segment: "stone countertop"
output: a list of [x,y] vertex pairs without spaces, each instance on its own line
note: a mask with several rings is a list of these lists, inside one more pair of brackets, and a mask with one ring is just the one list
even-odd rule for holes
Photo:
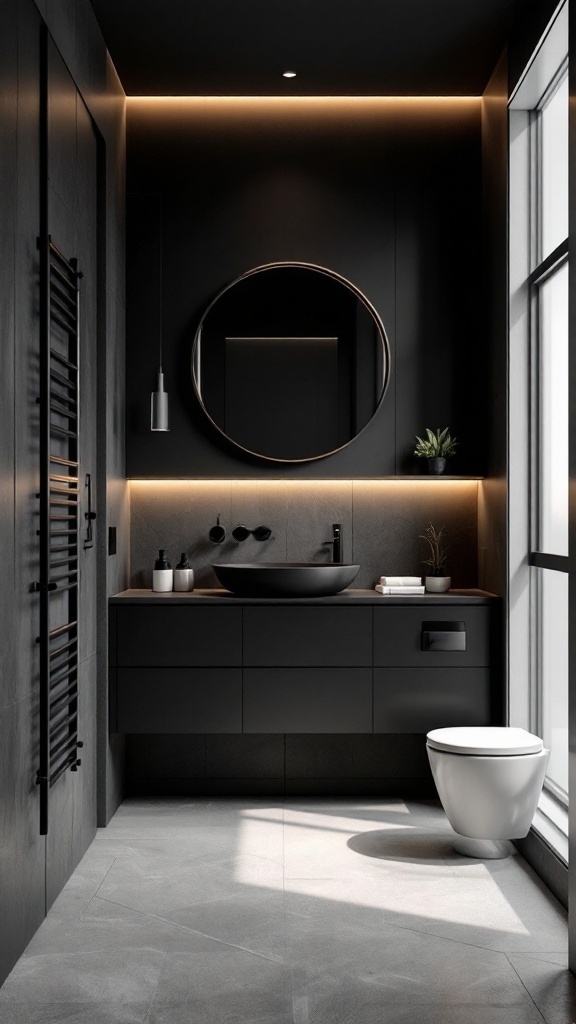
[[289,605],[293,604],[328,605],[388,604],[401,605],[455,605],[485,604],[499,600],[497,595],[478,589],[455,589],[442,594],[429,593],[413,595],[383,595],[373,590],[368,590],[348,588],[338,594],[326,597],[244,597],[235,595],[225,589],[196,589],[191,592],[156,592],[146,589],[129,589],[108,598],[111,605],[163,603],[174,604],[200,604],[204,605],[217,603],[230,605],[239,604],[255,605],[260,604]]

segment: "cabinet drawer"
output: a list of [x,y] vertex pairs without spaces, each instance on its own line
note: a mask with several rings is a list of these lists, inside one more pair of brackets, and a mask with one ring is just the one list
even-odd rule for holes
[[488,666],[490,657],[490,608],[452,605],[448,607],[431,606],[427,608],[420,605],[414,608],[403,606],[374,609],[374,664],[378,666],[433,667]]
[[242,612],[240,608],[222,607],[217,608],[150,605],[146,607],[134,606],[118,608],[117,633],[117,662],[119,666],[240,666],[242,657]]
[[253,666],[370,666],[372,662],[372,608],[326,607],[313,606],[293,607],[258,607],[244,608],[244,665]]
[[273,669],[248,669],[244,671],[244,733],[366,733],[372,731],[372,671],[365,668]]
[[127,668],[117,670],[116,688],[117,698],[117,731],[127,733],[240,733],[242,729],[242,673],[241,669]]
[[401,733],[418,732],[425,733],[432,729],[444,727],[482,725],[492,724],[492,716],[489,668],[468,668],[459,669],[433,668],[426,669],[404,668],[375,668],[374,673],[374,731],[381,733]]

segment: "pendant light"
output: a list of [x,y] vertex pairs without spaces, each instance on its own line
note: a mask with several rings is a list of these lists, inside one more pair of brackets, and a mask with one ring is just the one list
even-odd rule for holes
[[151,431],[169,431],[169,414],[168,395],[164,388],[164,375],[162,369],[163,307],[163,258],[162,205],[160,205],[160,254],[159,311],[159,367],[157,375],[157,390],[151,393],[151,422],[150,427]]

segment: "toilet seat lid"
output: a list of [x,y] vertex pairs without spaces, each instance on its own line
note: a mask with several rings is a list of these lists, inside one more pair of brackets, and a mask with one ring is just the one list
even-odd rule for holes
[[543,740],[521,728],[509,727],[447,727],[433,730],[427,734],[427,744],[437,750],[455,753],[499,756],[539,753],[543,748]]

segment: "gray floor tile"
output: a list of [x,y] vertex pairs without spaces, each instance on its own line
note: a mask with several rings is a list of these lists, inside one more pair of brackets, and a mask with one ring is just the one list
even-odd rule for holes
[[131,798],[123,803],[109,825],[109,829],[121,828],[128,824],[141,824],[147,827],[181,828],[183,824],[190,828],[205,828],[214,825],[236,824],[243,817],[265,821],[283,821],[283,799],[258,798],[179,798],[158,797],[154,798]]
[[101,856],[107,855],[110,860],[119,859],[135,863],[152,858],[171,857],[223,862],[241,856],[252,855],[278,862],[281,869],[283,856],[283,842],[282,827],[275,823],[242,818],[234,825],[217,825],[202,829],[183,826],[174,828],[137,826],[118,827],[105,830],[98,834],[93,845]]
[[429,971],[422,979],[422,972],[416,975],[404,963],[380,965],[367,963],[363,970],[353,973],[338,961],[332,968],[324,969],[316,975],[309,971],[306,976],[296,975],[294,997],[294,1022],[313,1022],[317,1024],[374,1024],[424,1021],[428,1024],[442,1024],[446,1021],[461,1024],[476,1021],[480,1024],[542,1024],[543,1018],[526,993],[512,992],[509,977],[493,976],[490,967],[484,979],[475,978],[470,993],[459,976],[460,965],[456,964],[452,973],[443,963],[436,983],[432,985]]
[[46,1004],[8,1003],[0,1001],[0,1024],[142,1024],[146,1021],[149,1003],[126,1004],[97,1002],[93,1004],[85,1003],[56,1003]]
[[266,1003],[261,1007],[256,1005],[256,1000],[250,995],[247,1005],[239,1005],[232,1000],[190,1000],[182,1005],[163,1007],[152,1006],[146,1019],[146,1024],[291,1024],[292,1018],[287,1015],[285,1010],[276,1008]]
[[405,1002],[412,1005],[489,1004],[504,1006],[530,1005],[530,999],[504,954],[400,928],[384,927],[378,933],[365,931],[360,921],[327,934],[325,927],[310,919],[292,918],[287,928],[287,960],[292,964],[294,992],[301,991],[320,1006],[330,1005],[334,1015],[341,1014],[343,1003],[375,1001],[399,1005]]
[[521,856],[487,862],[461,857],[453,851],[452,832],[438,802],[365,799],[152,799],[133,799],[123,804],[108,828],[99,830],[91,847],[0,992],[0,1024],[296,1024],[532,1024],[568,1024],[575,1019],[574,980],[566,971],[567,915]]
[[149,1015],[150,1024],[189,1022],[196,1024],[242,1024],[250,1022],[266,1024],[285,1022],[289,996],[289,973],[283,966],[270,962],[264,958],[240,951],[224,950],[212,955],[191,957],[184,954],[175,955],[168,958],[158,984]]
[[429,1007],[423,1012],[421,1005],[378,1003],[362,1003],[359,999],[354,1003],[353,1008],[343,1007],[344,1016],[334,1018],[330,1015],[333,1011],[329,1009],[326,1017],[316,1006],[311,1010],[310,1005],[305,1001],[295,1002],[292,1015],[289,1019],[290,1024],[544,1024],[543,1018],[536,1009],[525,1006],[519,1007],[502,1007],[490,1005],[461,1005],[441,1007]]
[[[81,918],[70,922],[63,928],[57,918],[50,913],[26,949],[23,959],[37,959],[50,956],[56,968],[62,958],[81,953],[93,953],[118,950],[150,950],[163,954],[178,948],[181,930],[168,922],[95,897]],[[192,950],[193,940],[199,952],[211,948],[210,943],[205,941],[199,936],[189,936],[187,948]]]
[[568,951],[553,953],[555,952],[544,951],[542,952],[526,952],[513,954],[515,959],[530,960],[534,960],[541,961],[559,966],[568,969]]
[[165,957],[165,953],[151,949],[115,949],[111,951],[101,950],[60,955],[56,954],[36,957],[24,957],[19,960],[3,986],[3,992],[7,1001],[43,1004],[58,1003],[128,1003],[147,1002],[152,998],[160,976]]
[[54,920],[70,921],[81,916],[85,911],[113,863],[114,858],[113,854],[98,851],[93,844],[89,849],[67,883],[53,903],[50,913]]
[[295,823],[285,825],[285,840],[284,847],[286,878],[328,878],[345,878],[352,874],[360,874],[366,877],[381,876],[390,870],[399,871],[406,862],[430,866],[446,866],[451,855],[451,845],[450,840],[429,830],[407,827],[401,829],[395,824],[383,829],[368,829],[362,832],[322,831]]
[[556,952],[567,948],[566,922],[552,903],[541,905],[540,910],[503,892],[487,871],[485,877],[470,877],[455,872],[449,867],[420,865],[408,863],[402,871],[390,869],[377,878],[373,875],[351,874],[346,879],[330,878],[285,878],[286,906],[291,912],[320,917],[327,928],[339,918],[345,908],[348,915],[365,922],[367,928],[377,929],[387,925],[405,928],[467,944],[508,952],[536,951],[548,948]]
[[285,954],[284,898],[283,892],[272,892],[259,895],[257,899],[235,898],[220,900],[174,912],[168,917],[174,923],[200,935],[207,936],[223,944],[255,953],[278,962],[283,962]]
[[[282,891],[283,883],[281,866],[264,858],[248,857],[235,859],[229,862],[212,864],[192,858],[165,857],[144,859],[134,864],[117,859],[99,890],[99,897],[142,912],[170,919],[171,915],[198,905],[226,899],[257,899],[271,889]],[[257,885],[251,886],[252,877],[259,880]]]
[[519,977],[548,1024],[568,1024],[576,1019],[576,979],[567,968],[567,960],[562,966],[543,960],[511,955],[509,959]]

